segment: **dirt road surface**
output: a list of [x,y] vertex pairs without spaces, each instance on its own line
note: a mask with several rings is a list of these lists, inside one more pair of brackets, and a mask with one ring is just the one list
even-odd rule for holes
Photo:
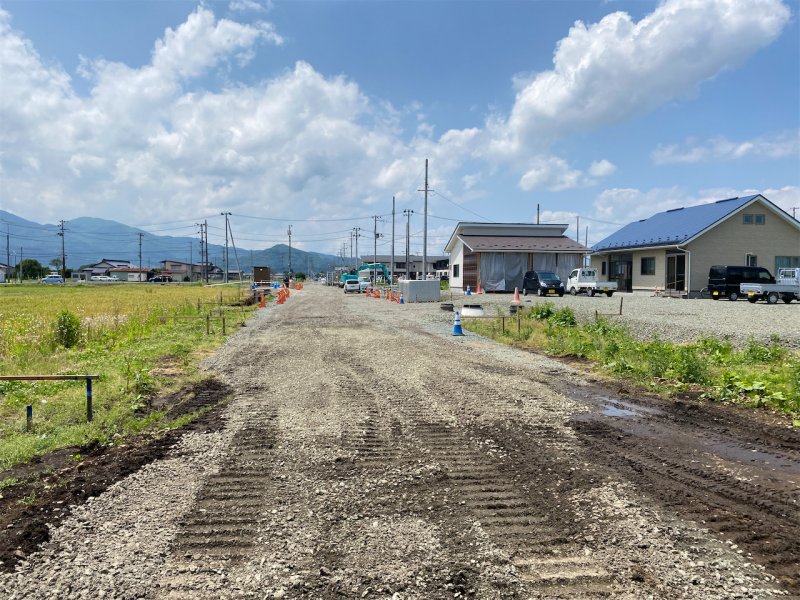
[[430,305],[400,305],[310,285],[283,304],[262,310],[205,365],[232,396],[227,404],[152,460],[56,520],[45,543],[0,575],[0,596],[11,598],[604,598],[800,598],[800,433],[770,415],[692,401],[663,401],[602,384],[582,369],[532,353],[506,348],[474,335],[452,336],[452,316]]

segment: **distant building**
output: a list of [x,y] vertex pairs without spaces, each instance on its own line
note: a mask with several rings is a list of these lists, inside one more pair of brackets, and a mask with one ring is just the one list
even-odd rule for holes
[[109,270],[109,275],[117,277],[120,281],[135,282],[146,282],[155,274],[151,269],[134,267],[117,267]]
[[604,276],[617,281],[620,291],[651,291],[655,289],[668,290],[691,297],[697,296],[707,284],[710,266],[718,265],[763,266],[775,274],[779,268],[800,267],[800,222],[761,195],[757,194],[688,207],[669,210],[629,224],[593,246],[591,263]]
[[562,224],[490,223],[460,222],[456,227],[444,250],[450,254],[450,287],[456,289],[477,288],[478,282],[485,291],[512,291],[516,288],[522,289],[524,273],[529,270],[543,270],[557,273],[565,282],[571,270],[580,266],[584,256],[590,252],[589,248],[564,235],[568,225]]
[[407,265],[405,261],[405,253],[395,254],[395,258],[392,269],[392,259],[391,255],[361,255],[359,264],[356,268],[362,264],[369,263],[379,263],[384,265],[398,279],[406,278],[411,279],[421,279],[423,276],[423,272],[431,273],[440,275],[448,271],[449,260],[449,256],[445,255],[427,255],[427,268],[423,269],[423,257],[420,255],[409,255],[409,260]]
[[110,275],[110,270],[117,268],[124,268],[132,266],[131,261],[127,260],[105,259],[104,257],[100,262],[83,268],[78,272],[73,275],[73,279],[79,279],[88,280],[91,276],[106,275]]

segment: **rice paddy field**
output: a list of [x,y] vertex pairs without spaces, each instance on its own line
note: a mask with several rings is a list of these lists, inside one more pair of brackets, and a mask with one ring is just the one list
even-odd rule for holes
[[[48,286],[36,284],[0,286],[0,376],[81,374],[100,376],[93,384],[94,419],[86,421],[86,388],[85,381],[0,381],[0,471],[57,448],[85,446],[95,441],[105,443],[153,426],[168,426],[161,411],[150,409],[149,401],[158,392],[167,392],[201,377],[196,369],[199,361],[223,342],[223,315],[227,335],[244,322],[253,307],[240,301],[248,292],[236,286],[121,284]],[[25,407],[32,406],[32,427],[28,426]]]

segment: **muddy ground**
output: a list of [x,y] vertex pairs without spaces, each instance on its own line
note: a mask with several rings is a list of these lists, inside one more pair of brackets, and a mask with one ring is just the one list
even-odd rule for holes
[[263,310],[208,362],[210,387],[183,394],[219,406],[188,428],[110,448],[97,448],[77,466],[64,454],[43,482],[50,488],[31,503],[18,503],[31,493],[24,485],[2,491],[0,591],[7,597],[232,598],[755,598],[800,597],[800,433],[779,416],[690,399],[662,401],[617,383],[602,382],[583,367],[500,346],[477,336],[452,337],[451,317],[428,305],[399,305],[311,285],[284,304]]

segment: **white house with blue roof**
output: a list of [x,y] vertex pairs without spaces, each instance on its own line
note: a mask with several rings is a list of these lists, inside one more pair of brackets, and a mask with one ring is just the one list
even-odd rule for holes
[[689,297],[696,297],[707,284],[709,270],[712,265],[738,265],[767,267],[774,275],[780,267],[800,267],[800,222],[760,194],[728,199],[706,204],[669,210],[630,224],[592,246],[591,264],[604,276],[617,282],[621,291],[639,291],[670,290]]

